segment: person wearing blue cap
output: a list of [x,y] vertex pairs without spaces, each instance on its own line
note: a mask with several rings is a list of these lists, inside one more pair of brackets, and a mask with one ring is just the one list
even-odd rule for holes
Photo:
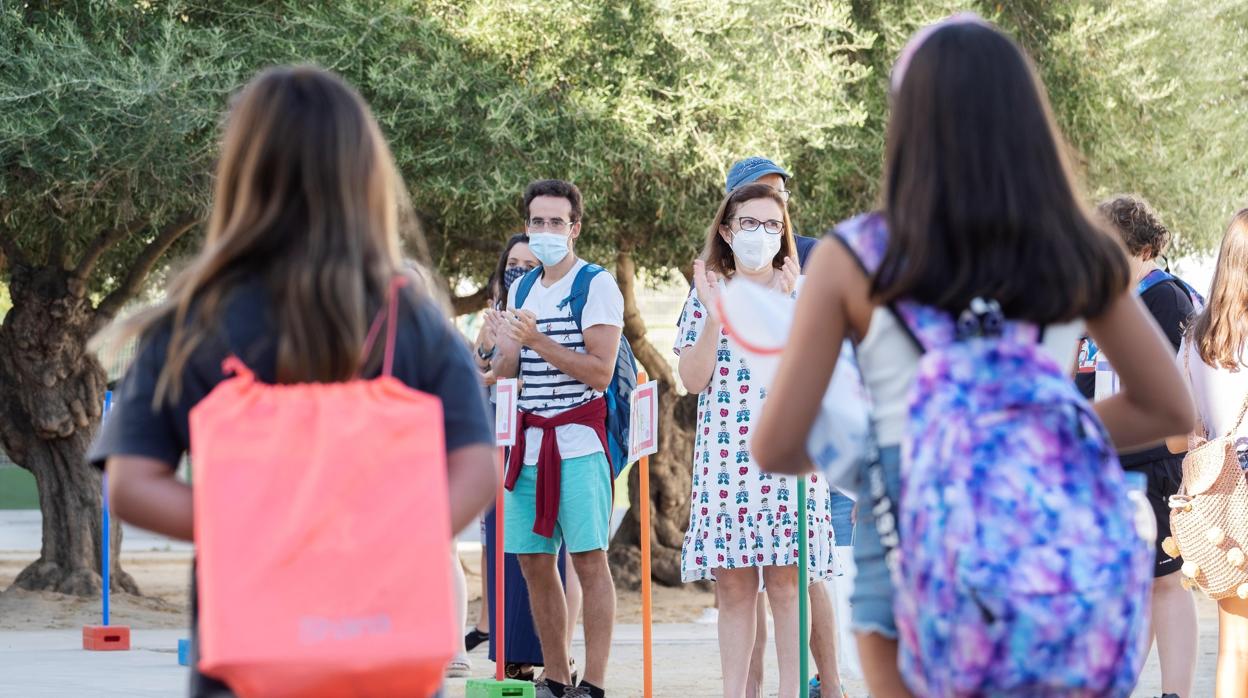
[[[824,681],[832,690],[831,697],[844,691],[840,685],[835,646],[836,627],[833,604],[825,584],[815,584],[810,587],[812,620],[810,649],[814,657],[818,676],[812,683],[809,695],[813,698],[821,696]],[[740,187],[755,182],[769,185],[779,191],[787,206],[789,195],[787,184],[792,175],[772,160],[757,155],[737,161],[729,168],[725,183],[725,194]],[[853,503],[838,493],[833,493],[834,529],[839,545],[848,545],[851,526],[848,513]],[[762,683],[762,651],[766,641],[765,634],[761,634],[751,660],[751,683],[755,688]],[[799,266],[804,269],[806,260],[818,241],[814,238],[794,234]],[[759,607],[761,616],[765,617],[763,609],[765,603],[760,593]],[[765,628],[765,622],[759,626]]]
[[[791,178],[791,174],[771,160],[760,156],[753,156],[738,161],[732,165],[727,174],[725,184],[725,194],[743,185],[755,182],[768,184],[780,191],[783,198],[787,201],[789,197],[786,181]],[[810,253],[818,240],[814,238],[794,234],[799,266],[804,269]]]

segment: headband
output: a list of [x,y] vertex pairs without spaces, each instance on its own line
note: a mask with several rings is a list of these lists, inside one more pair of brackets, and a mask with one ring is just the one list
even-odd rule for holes
[[919,29],[909,40],[900,53],[893,67],[891,79],[891,88],[893,92],[897,92],[901,85],[906,71],[913,56],[926,41],[939,30],[947,27],[972,24],[990,28],[993,26],[976,13],[967,11],[955,14]]

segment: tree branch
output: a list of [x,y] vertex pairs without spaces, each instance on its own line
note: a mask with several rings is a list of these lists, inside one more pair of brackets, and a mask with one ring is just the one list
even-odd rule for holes
[[[5,227],[0,233],[0,258],[7,258],[7,263],[11,265],[17,265],[26,264],[27,260],[17,245],[12,231]],[[0,268],[4,268],[1,264]]]
[[488,286],[483,286],[475,292],[467,296],[457,296],[452,298],[452,308],[455,316],[463,315],[475,312],[484,308],[488,299],[489,294],[489,290]]
[[629,251],[621,250],[617,253],[616,270],[616,279],[624,299],[624,335],[628,338],[637,359],[647,371],[648,377],[666,385],[668,389],[674,389],[676,385],[673,373],[670,366],[663,356],[646,337],[646,328],[636,300],[635,289],[635,264]]
[[109,249],[123,239],[138,232],[150,224],[150,220],[146,217],[140,217],[123,226],[118,227],[99,233],[82,257],[74,271],[74,276],[85,281],[90,275],[96,264],[103,255]]
[[128,301],[135,296],[152,269],[170,246],[201,221],[197,213],[187,212],[179,215],[162,229],[151,243],[140,253],[131,266],[129,272],[119,285],[96,308],[97,316],[105,320],[113,318]]

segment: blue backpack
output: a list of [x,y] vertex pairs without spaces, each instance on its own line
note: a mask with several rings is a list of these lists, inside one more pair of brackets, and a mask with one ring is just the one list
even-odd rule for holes
[[[638,372],[633,351],[627,339],[621,335],[613,377],[604,394],[607,405],[606,427],[609,458],[614,475],[618,476],[627,464],[631,413],[630,400],[637,383]],[[572,317],[583,334],[582,317],[592,280],[597,274],[605,271],[604,267],[594,264],[587,264],[577,272],[568,296],[558,304],[560,309],[570,305]],[[542,267],[537,267],[526,274],[517,282],[515,308],[521,308],[533,286],[542,275]]]

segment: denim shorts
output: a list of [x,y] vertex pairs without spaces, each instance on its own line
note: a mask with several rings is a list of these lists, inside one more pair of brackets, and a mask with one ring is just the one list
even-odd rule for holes
[[[853,548],[856,571],[851,598],[853,630],[860,633],[877,633],[892,639],[898,636],[893,610],[894,588],[872,510],[873,500],[870,493],[869,463],[864,463],[860,472],[857,515],[853,535]],[[879,449],[879,462],[883,465],[886,492],[894,507],[894,514],[900,498],[900,446],[892,446]]]
[[853,537],[853,518],[852,513],[855,502],[831,487],[831,515],[836,547],[843,547],[852,545]]

